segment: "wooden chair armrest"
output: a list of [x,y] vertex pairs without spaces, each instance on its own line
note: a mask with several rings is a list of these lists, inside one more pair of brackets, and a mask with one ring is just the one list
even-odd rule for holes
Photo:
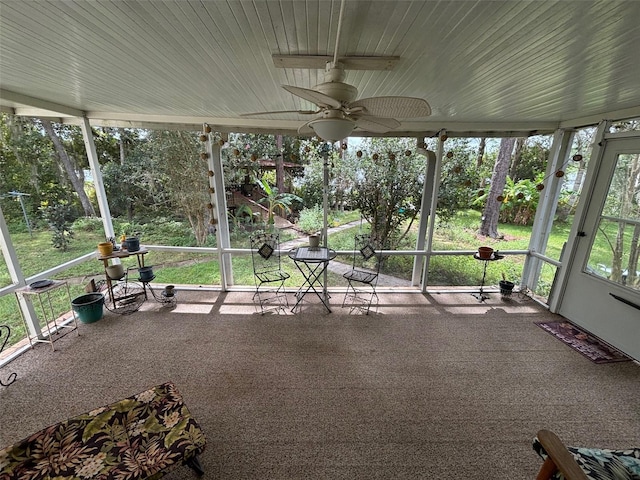
[[537,480],[548,480],[558,470],[564,474],[566,480],[588,480],[588,478],[575,460],[573,456],[567,449],[557,435],[548,430],[540,430],[537,435],[538,440],[548,454],[548,458],[543,465],[538,475]]

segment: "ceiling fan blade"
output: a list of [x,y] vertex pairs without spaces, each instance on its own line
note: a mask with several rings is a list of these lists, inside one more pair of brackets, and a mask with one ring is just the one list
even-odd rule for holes
[[366,115],[359,117],[354,117],[355,122],[357,127],[370,132],[379,133],[383,133],[397,128],[401,125],[400,122],[392,118],[386,118]]
[[241,117],[255,116],[266,115],[276,114],[293,113],[302,114],[300,115],[316,114],[321,112],[321,110],[286,110],[282,111],[273,111],[257,112],[240,114]]
[[332,108],[336,109],[341,107],[342,105],[340,101],[336,100],[329,96],[314,90],[293,86],[284,85],[282,87],[289,92],[297,96],[316,104],[317,105],[322,108]]
[[364,107],[366,115],[389,118],[412,118],[429,116],[431,113],[431,109],[428,103],[423,99],[411,97],[393,96],[384,96],[380,97],[373,97],[357,100],[349,104],[348,108],[359,107]]

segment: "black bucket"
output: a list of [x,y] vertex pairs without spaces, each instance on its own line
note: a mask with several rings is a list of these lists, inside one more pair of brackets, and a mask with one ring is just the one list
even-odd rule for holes
[[139,250],[140,248],[139,238],[135,237],[127,237],[125,240],[126,249],[130,252],[134,252]]
[[104,297],[102,293],[88,293],[90,294],[83,295],[72,300],[72,308],[82,323],[93,323],[103,318],[103,311]]
[[510,296],[515,285],[514,283],[509,281],[503,280],[502,279],[499,283],[500,288],[500,292],[502,296]]
[[148,282],[154,279],[153,267],[151,266],[147,266],[149,267],[143,267],[139,268],[139,275],[140,281],[147,282]]

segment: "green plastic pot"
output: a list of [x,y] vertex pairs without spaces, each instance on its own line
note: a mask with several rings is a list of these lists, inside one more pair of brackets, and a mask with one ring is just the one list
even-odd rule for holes
[[83,295],[72,300],[72,307],[78,318],[83,323],[93,323],[103,318],[103,311],[104,297],[102,293],[91,293],[89,294]]

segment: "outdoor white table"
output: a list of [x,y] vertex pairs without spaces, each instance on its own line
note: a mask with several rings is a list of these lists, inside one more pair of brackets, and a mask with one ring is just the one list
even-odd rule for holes
[[[55,351],[54,342],[54,334],[58,333],[63,329],[76,330],[79,336],[76,314],[71,305],[72,304],[68,283],[65,281],[50,280],[40,282],[51,282],[39,288],[34,288],[31,286],[26,286],[16,290],[16,295],[29,296],[35,295],[38,298],[46,326],[48,339],[33,338],[28,334],[29,330],[23,313],[22,318],[30,344],[33,348],[33,342],[41,342],[50,343],[53,351]],[[73,318],[72,324],[66,325],[62,324],[58,325],[55,313],[51,299],[51,292],[65,286],[69,304]],[[43,301],[43,295],[46,301]],[[60,335],[59,338],[64,335]]]
[[299,247],[290,251],[288,255],[294,262],[296,266],[304,277],[305,281],[296,294],[297,301],[292,310],[293,313],[303,299],[305,295],[311,291],[315,293],[329,312],[331,312],[328,302],[328,295],[326,290],[326,286],[323,282],[322,277],[328,265],[329,261],[333,260],[337,255],[336,251],[325,247]]

